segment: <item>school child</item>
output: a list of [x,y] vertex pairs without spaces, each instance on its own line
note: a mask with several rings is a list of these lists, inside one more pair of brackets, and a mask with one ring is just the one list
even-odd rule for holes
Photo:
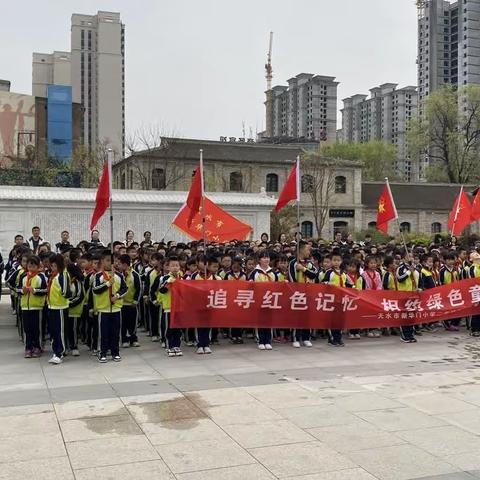
[[40,261],[39,256],[28,256],[26,263],[26,271],[21,274],[18,280],[16,289],[20,299],[20,306],[22,313],[25,343],[25,358],[37,358],[41,356],[42,352],[41,345],[42,341],[41,324],[41,317],[45,301],[47,290],[47,281],[45,276],[40,270]]
[[[347,277],[341,268],[342,262],[342,256],[337,252],[333,252],[330,257],[331,264],[331,268],[325,272],[323,283],[334,285],[338,287],[345,287],[349,286]],[[342,331],[338,329],[331,329],[327,332],[329,336],[328,341],[328,345],[336,347],[344,347],[344,343],[342,337]]]
[[247,280],[250,280],[256,265],[256,262],[255,257],[251,256],[247,256],[246,260],[245,261],[245,274],[247,278]]
[[184,280],[190,280],[195,272],[197,271],[197,262],[195,257],[192,257],[187,260],[186,265],[186,269],[185,273],[183,277]]
[[[347,281],[352,285],[352,288],[361,289],[360,264],[358,260],[352,259],[344,263],[345,273],[347,277]],[[349,329],[349,339],[360,339],[360,329]]]
[[100,345],[100,352],[98,358],[100,363],[107,363],[107,352],[110,351],[113,361],[118,362],[122,360],[119,351],[121,315],[121,310],[123,303],[123,299],[127,292],[128,288],[122,275],[112,269],[112,257],[109,251],[102,252],[99,268],[99,272],[95,274],[94,281],[92,289],[94,297],[94,302],[98,313]]
[[[408,252],[404,252],[402,260],[397,269],[395,274],[399,291],[416,292],[419,290],[419,282],[420,276],[418,271],[412,263],[412,258]],[[415,337],[415,328],[411,325],[400,326],[401,336],[401,340],[406,343],[416,343],[417,341]]]
[[[235,257],[232,261],[230,271],[225,273],[224,280],[231,281],[246,281],[247,279],[246,275],[243,270],[243,262],[241,257]],[[244,342],[242,337],[243,333],[243,328],[232,328],[230,331],[230,336],[232,344],[243,344]]]
[[87,325],[87,329],[86,342],[92,355],[97,357],[100,348],[99,341],[99,331],[98,312],[96,309],[96,302],[94,301],[93,288],[95,276],[100,270],[100,253],[96,253],[91,259],[90,268],[87,268],[84,284],[87,306],[86,305]]
[[[424,290],[435,288],[438,284],[435,277],[433,268],[434,264],[432,255],[428,254],[422,254],[420,257],[420,265],[421,267],[420,272],[419,289]],[[434,333],[436,330],[435,325],[435,321],[430,323],[426,323],[421,325],[420,329],[425,332],[429,332]]]
[[[161,309],[161,304],[156,303],[154,304],[151,300],[150,291],[156,277],[163,274],[164,256],[157,252],[152,254],[150,263],[151,267],[150,269],[146,271],[145,278],[145,284],[144,299],[148,301],[149,321],[149,331],[152,342],[158,342],[161,340],[160,333]],[[162,344],[163,349],[166,344]]]
[[[133,266],[134,270],[139,274],[141,281],[142,292],[145,292],[145,274],[150,262],[150,250],[146,247],[144,248],[142,247],[137,250],[137,258]],[[148,321],[148,313],[146,304],[144,300],[144,293],[140,299],[139,306],[139,325],[143,327],[146,332],[148,329],[147,325]]]
[[[310,260],[311,252],[311,247],[306,241],[300,241],[298,248],[298,257],[291,260],[289,264],[288,275],[288,279],[290,282],[301,283],[314,283],[318,273],[316,268]],[[295,348],[300,348],[302,342],[305,347],[312,347],[311,339],[310,337],[311,333],[309,329],[295,329],[293,332],[293,339],[292,346]]]
[[[364,272],[360,275],[359,284],[359,289],[364,290],[381,290],[383,289],[381,277],[377,267],[378,267],[376,259],[374,256],[367,256],[365,260],[365,267]],[[381,338],[381,330],[376,328],[374,329],[368,329],[367,337],[371,338]]]
[[[469,278],[480,278],[480,254],[474,250],[470,255],[470,261],[472,264],[469,269]],[[470,335],[474,337],[480,337],[480,315],[474,315],[471,317],[470,330]]]
[[80,267],[70,262],[67,267],[68,276],[70,281],[71,297],[69,300],[69,304],[68,315],[65,319],[65,346],[67,352],[71,352],[72,356],[78,356],[80,355],[78,347],[78,323],[83,311],[83,307],[85,298],[84,285],[84,277]]
[[221,267],[218,273],[222,280],[224,280],[227,273],[231,270],[232,264],[232,256],[228,254],[226,254],[221,257]]
[[[206,256],[200,255],[197,262],[197,272],[192,276],[192,280],[198,281],[205,280],[221,280],[221,277],[217,273],[219,269],[219,263],[217,258],[213,257],[204,258]],[[197,328],[197,354],[211,354],[212,352],[210,347],[211,337],[211,329],[203,327],[204,328]],[[205,277],[205,261],[206,264],[207,273]]]
[[68,275],[65,271],[64,259],[61,254],[54,254],[50,259],[51,276],[48,280],[47,289],[48,319],[48,329],[51,339],[53,354],[48,363],[59,364],[63,362],[62,358],[65,352],[66,347],[64,335],[65,327],[65,321],[68,315],[69,301],[71,294]]
[[[257,253],[258,263],[250,276],[250,280],[256,282],[273,282],[277,279],[274,272],[270,265],[270,255],[267,250],[262,250]],[[272,350],[272,328],[258,328],[258,350]]]
[[183,356],[181,349],[181,341],[182,329],[178,328],[170,328],[171,292],[168,287],[172,283],[180,279],[181,279],[180,263],[178,257],[173,255],[167,257],[165,261],[165,268],[166,274],[162,276],[157,276],[153,285],[152,286],[152,291],[162,295],[162,323],[165,327],[167,342],[167,355],[170,357]]
[[128,254],[119,256],[119,271],[123,276],[127,287],[127,291],[123,299],[123,305],[121,311],[121,334],[122,348],[135,347],[139,347],[137,332],[138,314],[139,303],[142,296],[141,280],[139,274],[131,267],[131,258]]
[[[456,257],[454,253],[449,253],[445,255],[444,261],[444,265],[440,268],[439,275],[439,285],[449,285],[459,280],[459,273],[456,268]],[[457,332],[459,331],[460,319],[453,319],[444,321],[445,330],[450,331]]]

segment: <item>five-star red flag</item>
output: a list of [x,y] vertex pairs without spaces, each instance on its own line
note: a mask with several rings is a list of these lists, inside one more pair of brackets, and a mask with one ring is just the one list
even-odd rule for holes
[[110,189],[111,187],[108,162],[105,162],[101,179],[98,188],[95,201],[96,203],[94,211],[92,217],[90,226],[90,230],[92,230],[96,227],[98,222],[108,208],[110,204],[110,200],[111,194]]
[[292,200],[299,201],[300,190],[299,185],[300,178],[299,171],[299,159],[297,158],[296,164],[292,169],[282,190],[279,197],[275,208],[275,212],[278,212]]
[[383,233],[388,234],[388,223],[392,220],[398,218],[396,207],[394,202],[389,183],[387,182],[378,201],[377,220],[376,226],[378,230],[382,231]]
[[459,194],[456,200],[449,217],[448,224],[448,228],[452,235],[456,236],[461,234],[464,229],[471,223],[472,213],[472,206],[462,186]]
[[478,187],[477,190],[472,206],[471,211],[471,222],[473,222],[479,219],[480,219],[480,187]]
[[192,182],[186,202],[186,203],[189,208],[189,215],[187,221],[187,225],[190,229],[194,216],[200,211],[201,202],[203,194],[202,175],[201,167],[197,167],[194,173]]
[[221,243],[233,240],[243,240],[247,238],[252,230],[251,226],[239,220],[218,206],[207,197],[204,197],[203,205],[204,211],[199,211],[194,215],[192,224],[188,226],[188,219],[191,213],[189,206],[185,204],[174,219],[172,223],[180,230],[193,239],[198,240],[203,239],[203,226],[202,221],[205,217],[205,237],[208,242],[214,242]]

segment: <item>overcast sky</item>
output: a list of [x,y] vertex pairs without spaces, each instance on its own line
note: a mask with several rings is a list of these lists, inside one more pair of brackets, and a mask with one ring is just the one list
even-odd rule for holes
[[356,93],[368,93],[368,89],[387,81],[403,85],[416,85],[416,10],[413,0],[177,0],[85,0],[80,1],[57,0],[24,0],[21,4],[14,2],[2,2],[2,19],[0,31],[0,77],[12,81],[12,91],[31,94],[31,57],[33,51],[46,52],[70,49],[70,18],[72,13],[94,14],[99,10],[119,11],[126,26],[126,113],[127,131],[146,125],[159,124],[167,134],[173,132],[182,137],[218,139],[219,135],[242,136],[242,121],[248,132],[264,129],[264,67],[270,30],[274,31],[273,59],[274,85],[286,83],[287,79],[301,72],[335,76],[340,83],[338,90],[338,105],[341,109],[341,99]]

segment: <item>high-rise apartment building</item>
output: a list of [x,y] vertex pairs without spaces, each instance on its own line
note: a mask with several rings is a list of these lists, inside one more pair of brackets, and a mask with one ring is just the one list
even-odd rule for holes
[[418,89],[420,102],[433,91],[442,86],[448,84],[462,86],[470,84],[480,84],[480,0],[459,0],[455,2],[443,0],[420,0],[417,2],[418,8],[418,52],[417,56],[418,74]]
[[337,83],[334,77],[302,73],[288,80],[288,86],[274,86],[271,93],[272,108],[267,108],[266,124],[271,126],[271,137],[281,139],[300,139],[320,141],[335,141],[336,137],[337,101]]
[[397,84],[387,83],[370,89],[370,98],[362,94],[352,96],[343,100],[342,119],[342,142],[346,143],[359,142],[367,142],[375,139],[390,142],[396,147],[396,169],[399,175],[407,181],[417,181],[422,179],[423,172],[420,166],[413,162],[408,153],[406,137],[408,121],[416,114],[418,106],[418,96],[416,87],[412,86],[397,89]]
[[125,27],[121,22],[120,13],[100,11],[95,15],[73,14],[71,20],[71,52],[54,52],[50,54],[33,53],[32,90],[34,96],[47,97],[47,85],[72,85],[72,102],[82,104],[84,111],[81,127],[83,144],[93,149],[100,145],[106,144],[114,149],[116,158],[124,158],[125,118]]

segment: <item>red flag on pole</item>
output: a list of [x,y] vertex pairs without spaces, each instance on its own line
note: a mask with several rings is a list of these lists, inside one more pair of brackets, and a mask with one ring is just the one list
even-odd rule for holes
[[109,171],[109,163],[107,160],[104,165],[101,179],[98,188],[95,201],[96,203],[94,211],[92,217],[90,226],[90,230],[92,230],[96,227],[98,222],[108,208],[110,204],[111,194],[111,185]]
[[189,208],[189,215],[187,221],[187,226],[190,227],[192,223],[194,217],[200,210],[201,203],[203,194],[202,176],[201,166],[196,168],[186,202],[186,204]]
[[480,187],[479,187],[476,194],[472,205],[471,212],[471,222],[475,221],[479,219],[480,219]]
[[182,207],[172,222],[176,227],[190,237],[196,240],[201,240],[204,234],[206,240],[210,242],[224,242],[234,240],[242,240],[246,239],[252,230],[251,226],[241,221],[222,209],[207,197],[205,196],[203,202],[205,207],[193,216],[193,221],[191,225],[188,225],[188,220],[191,214],[190,207],[186,204]]
[[448,228],[452,235],[456,236],[461,234],[464,229],[471,223],[472,213],[472,206],[462,186],[459,194],[456,200],[449,217],[448,224]]
[[275,211],[278,212],[292,200],[299,201],[300,191],[299,184],[300,180],[299,171],[299,159],[297,158],[296,164],[292,169],[289,175],[276,204]]
[[398,218],[398,216],[395,204],[393,198],[388,180],[387,180],[384,188],[380,196],[378,201],[377,218],[376,226],[378,230],[382,231],[383,233],[388,234],[388,224],[390,221]]

